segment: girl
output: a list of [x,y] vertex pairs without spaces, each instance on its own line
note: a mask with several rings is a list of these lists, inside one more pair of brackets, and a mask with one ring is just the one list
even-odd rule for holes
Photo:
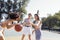
[[18,22],[19,18],[19,15],[12,13],[14,14],[9,14],[9,19],[6,20],[2,22],[0,22],[0,40],[5,40],[4,37],[3,32],[6,27],[8,29],[14,26],[16,24],[12,24],[12,22],[17,20]]
[[41,27],[41,23],[42,24],[40,20],[38,15],[36,13],[34,16],[35,19],[33,23],[31,23],[34,27],[36,29],[32,31],[34,32],[35,30],[36,39],[36,40],[40,40],[41,36],[41,30],[40,32]]
[[30,12],[28,15],[28,18],[25,19],[23,24],[24,28],[23,26],[23,32],[22,39],[20,40],[24,40],[25,35],[28,35],[29,39],[30,40],[31,40],[31,27],[30,20],[32,15],[31,14]]

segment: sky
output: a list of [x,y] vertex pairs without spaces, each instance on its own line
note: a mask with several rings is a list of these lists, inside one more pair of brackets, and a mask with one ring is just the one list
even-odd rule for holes
[[[26,8],[27,12],[28,13],[32,13],[32,15],[37,13],[37,10],[39,10],[39,16],[42,17],[46,17],[50,14],[53,15],[60,10],[60,0],[30,0],[30,1],[27,6]],[[7,0],[5,0],[5,1],[6,1]]]
[[39,16],[42,17],[47,17],[49,13],[50,14],[53,15],[60,10],[60,0],[30,0],[30,1],[27,7],[26,6],[27,13],[31,13],[34,14],[38,11],[36,10],[39,10]]

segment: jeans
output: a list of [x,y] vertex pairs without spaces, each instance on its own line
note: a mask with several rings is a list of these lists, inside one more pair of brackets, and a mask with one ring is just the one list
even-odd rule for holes
[[35,30],[36,40],[40,40],[41,36],[41,32],[38,28],[38,30]]

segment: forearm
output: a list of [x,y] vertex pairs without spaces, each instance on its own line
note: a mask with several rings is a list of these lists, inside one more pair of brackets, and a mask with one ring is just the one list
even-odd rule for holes
[[34,32],[36,30],[31,31]]
[[32,23],[31,24],[35,29],[37,26],[37,25]]
[[25,26],[26,24],[24,21],[22,25]]
[[35,30],[33,30],[32,33],[33,34]]
[[37,25],[32,23],[31,24],[35,29],[35,30],[39,29],[39,25],[37,23]]

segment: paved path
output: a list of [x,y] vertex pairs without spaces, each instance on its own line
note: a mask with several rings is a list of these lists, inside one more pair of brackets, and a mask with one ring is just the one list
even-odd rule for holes
[[53,32],[46,31],[42,31],[42,39],[40,40],[60,40],[60,34]]
[[[60,40],[60,34],[53,32],[46,31],[42,30],[42,35],[41,40]],[[7,31],[5,36],[6,40],[21,40],[21,34],[17,33],[13,31],[8,31],[10,32]],[[35,40],[35,37],[34,39],[35,35],[34,33],[32,36],[32,40]],[[25,40],[28,40],[27,36],[26,35]],[[12,34],[12,35],[11,36],[11,34]],[[9,36],[6,36],[7,35]]]

